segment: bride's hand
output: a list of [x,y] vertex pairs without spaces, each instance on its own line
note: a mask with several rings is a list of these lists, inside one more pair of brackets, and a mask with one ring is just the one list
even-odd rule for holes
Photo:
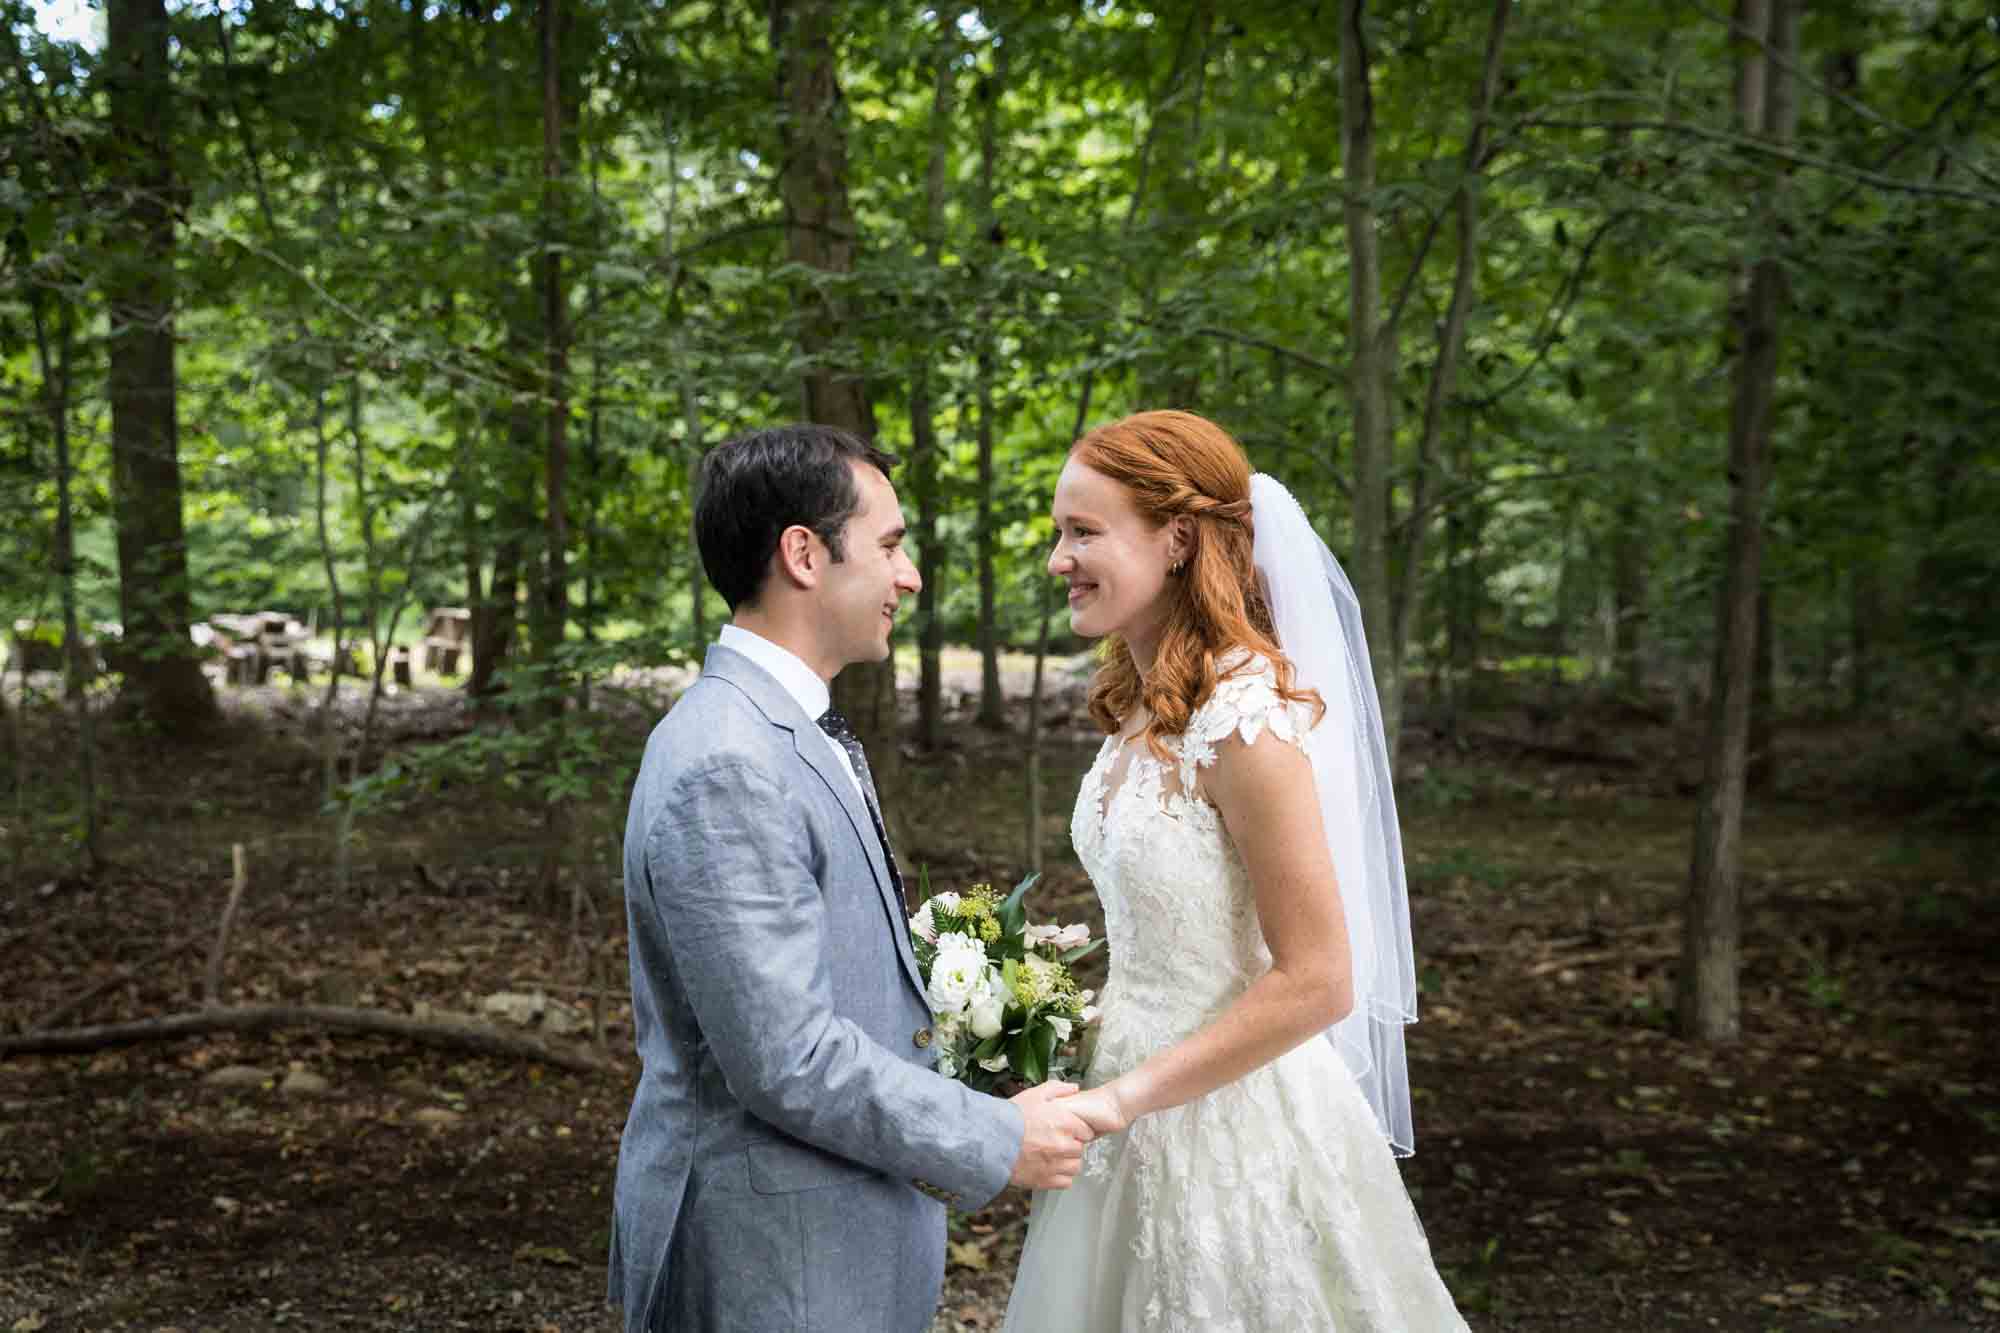
[[1119,1097],[1113,1084],[1077,1093],[1063,1100],[1062,1105],[1088,1123],[1099,1137],[1119,1133],[1128,1128],[1133,1118]]

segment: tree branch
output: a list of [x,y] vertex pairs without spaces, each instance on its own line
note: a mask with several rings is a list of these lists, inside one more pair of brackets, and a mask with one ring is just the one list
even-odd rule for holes
[[1517,388],[1537,369],[1557,340],[1563,323],[1581,288],[1584,276],[1597,248],[1609,231],[1619,222],[1632,215],[1629,211],[1621,211],[1604,220],[1594,231],[1584,246],[1577,265],[1558,294],[1558,304],[1552,307],[1545,332],[1533,358],[1519,373],[1499,389],[1478,399],[1469,400],[1466,406],[1475,411],[1482,411],[1496,405]]
[[1652,120],[1619,121],[1529,117],[1515,123],[1514,130],[1528,128],[1669,133],[1721,144],[1797,166],[1810,168],[1889,191],[1949,199],[2000,210],[2000,194],[1900,179],[1812,154],[1801,152],[1784,144],[1686,123]]
[[213,1008],[124,1023],[0,1037],[0,1058],[26,1054],[81,1054],[109,1048],[222,1032],[251,1033],[302,1027],[403,1038],[417,1043],[478,1054],[527,1059],[578,1072],[603,1072],[617,1066],[589,1051],[554,1046],[532,1037],[510,1033],[481,1022],[419,1017],[360,1008],[318,1005],[266,1005]]

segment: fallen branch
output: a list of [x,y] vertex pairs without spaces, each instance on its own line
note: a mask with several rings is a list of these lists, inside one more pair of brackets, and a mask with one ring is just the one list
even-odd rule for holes
[[257,1032],[299,1027],[400,1037],[422,1044],[481,1054],[534,1060],[576,1072],[601,1072],[616,1066],[592,1052],[553,1046],[528,1036],[510,1033],[481,1023],[415,1017],[362,1008],[318,1005],[264,1005],[212,1008],[126,1023],[0,1037],[0,1058],[22,1054],[73,1054],[216,1032]]
[[1555,972],[1605,963],[1647,963],[1663,961],[1679,957],[1682,951],[1678,947],[1641,949],[1614,949],[1544,960],[1527,969],[1526,975],[1531,978],[1538,978]]

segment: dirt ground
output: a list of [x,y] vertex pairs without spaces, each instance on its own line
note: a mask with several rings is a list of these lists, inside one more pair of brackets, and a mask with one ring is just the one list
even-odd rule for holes
[[[1898,742],[1881,727],[1801,726],[1783,733],[1779,793],[1754,805],[1746,832],[1743,1040],[1715,1049],[1678,1041],[1667,1023],[1693,812],[1689,739],[1638,715],[1558,722],[1535,710],[1495,713],[1451,745],[1416,731],[1406,751],[1402,802],[1424,1002],[1409,1044],[1419,1149],[1403,1170],[1440,1264],[1475,1330],[2000,1330],[2000,937],[1993,834],[1976,820],[1941,821],[1865,782]],[[277,687],[232,693],[229,728],[192,751],[114,739],[105,757],[111,867],[80,878],[51,830],[66,778],[67,733],[42,715],[25,730],[27,785],[0,816],[11,860],[0,900],[0,1034],[17,1032],[101,985],[64,1023],[105,1023],[195,1008],[236,842],[245,845],[252,877],[223,968],[225,1001],[347,1003],[401,1012],[477,1010],[494,993],[541,995],[582,1029],[548,1039],[605,1052],[602,1074],[310,1030],[178,1040],[79,1055],[0,1058],[0,1330],[612,1330],[601,1296],[613,1161],[634,1074],[614,857],[624,778],[659,701],[642,690],[599,693],[615,742],[597,794],[572,816],[562,894],[536,887],[544,840],[538,802],[500,782],[451,785],[360,821],[348,889],[338,893],[303,701]],[[905,756],[905,864],[926,866],[934,888],[1016,876],[1021,838],[1020,736],[981,732],[956,715],[942,751]],[[996,1328],[1021,1241],[1027,1200],[1012,1191],[981,1213],[957,1217],[939,1330]],[[1038,915],[1097,920],[1088,887],[1067,848],[1067,802],[1096,745],[1067,696],[1048,731],[1048,878],[1030,903]],[[454,734],[465,722],[453,695],[421,691],[398,698],[384,721],[391,743]]]

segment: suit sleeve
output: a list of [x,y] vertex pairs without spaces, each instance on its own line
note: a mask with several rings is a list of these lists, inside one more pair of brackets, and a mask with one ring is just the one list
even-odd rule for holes
[[927,1182],[981,1205],[1005,1186],[1024,1136],[1023,1116],[1011,1103],[975,1092],[890,1052],[833,1011],[826,956],[825,911],[802,818],[779,785],[752,763],[724,755],[686,774],[651,821],[645,850],[652,900],[695,1017],[732,1092],[751,1113],[798,1139],[892,1175]]

